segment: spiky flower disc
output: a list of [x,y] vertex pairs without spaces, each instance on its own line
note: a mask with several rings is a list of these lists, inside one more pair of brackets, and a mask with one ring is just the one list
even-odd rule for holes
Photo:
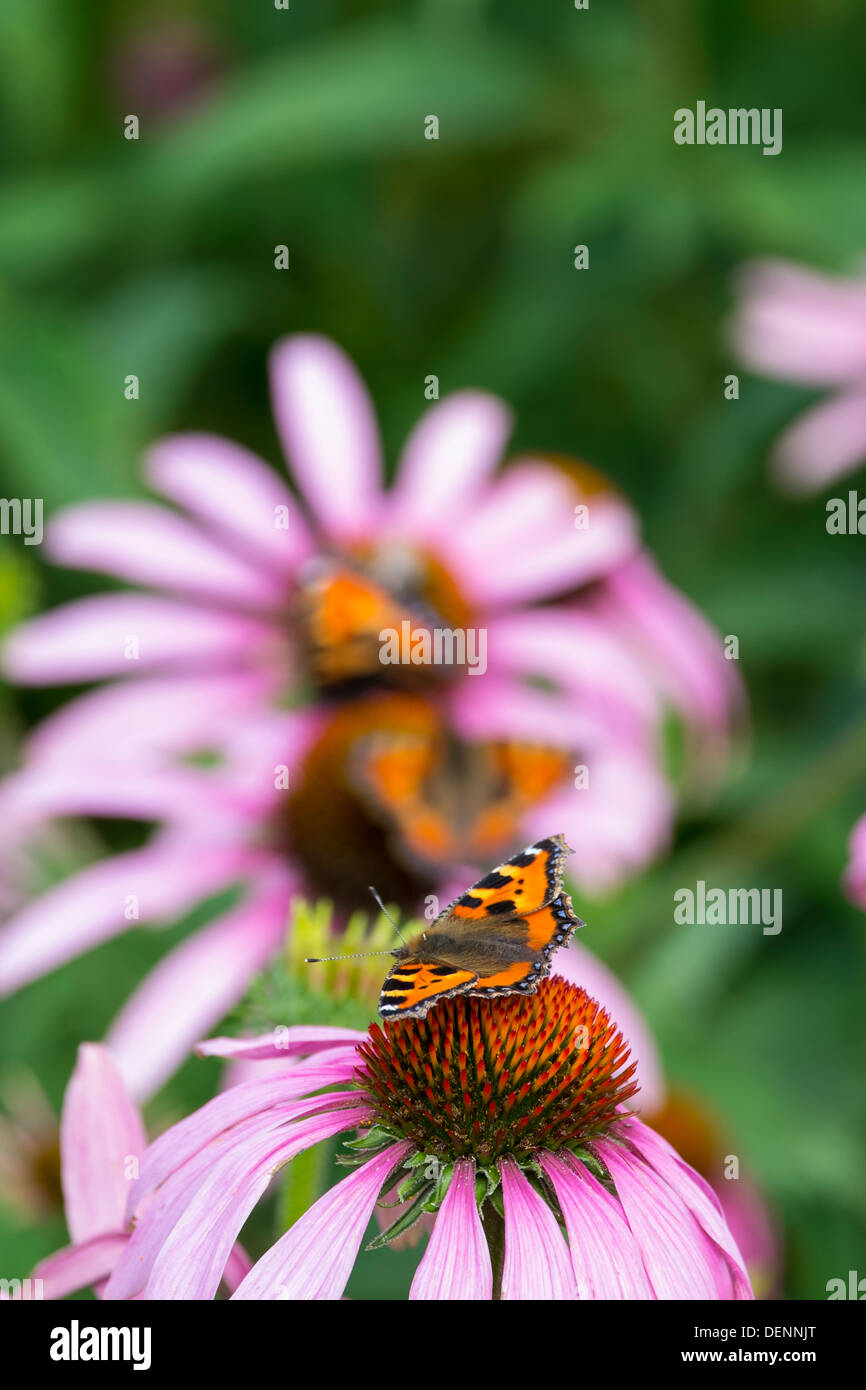
[[535,994],[486,1000],[467,996],[443,1000],[422,1020],[404,1019],[370,1027],[370,1039],[358,1048],[365,1061],[357,1079],[371,1100],[378,1126],[396,1137],[410,1139],[417,1150],[449,1160],[468,1155],[487,1165],[506,1154],[523,1159],[536,1151],[576,1146],[606,1131],[618,1109],[637,1089],[634,1063],[628,1063],[628,1046],[605,1010],[583,990],[556,976],[541,982]]

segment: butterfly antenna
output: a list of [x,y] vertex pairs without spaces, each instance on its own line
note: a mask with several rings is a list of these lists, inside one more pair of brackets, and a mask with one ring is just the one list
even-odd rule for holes
[[382,950],[341,954],[333,957],[319,958],[305,958],[305,963],[324,963],[341,960],[355,958],[374,956],[385,954],[394,954],[390,949],[384,949]]
[[379,894],[375,888],[371,885],[369,890],[374,900],[379,907],[382,913],[391,923],[394,929],[404,946],[408,945],[401,932],[399,927],[385,907]]

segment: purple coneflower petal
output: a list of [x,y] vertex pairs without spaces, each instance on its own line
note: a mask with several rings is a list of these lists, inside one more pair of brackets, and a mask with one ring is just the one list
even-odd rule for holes
[[[158,923],[178,917],[203,898],[229,885],[250,861],[250,852],[242,847],[236,850],[224,846],[207,847],[184,836],[168,835],[156,839],[145,848],[98,862],[67,879],[24,907],[0,931],[0,993],[8,992],[95,945],[126,930],[137,921]],[[127,909],[134,898],[138,917],[127,916]]]
[[563,833],[576,850],[568,868],[585,892],[600,894],[613,890],[625,877],[647,864],[668,845],[672,831],[675,796],[650,753],[639,748],[630,748],[608,741],[580,751],[580,757],[589,774],[589,786],[564,790],[527,813],[524,824],[530,839],[546,833],[544,825],[561,824]]
[[671,586],[645,551],[610,575],[594,600],[594,609],[609,629],[619,630],[633,642],[646,672],[651,673],[663,693],[687,718],[711,731],[725,731],[733,712],[743,705],[743,694],[735,662],[725,660],[721,637],[683,594]]
[[222,1281],[229,1293],[233,1293],[252,1268],[253,1261],[244,1248],[239,1242],[235,1242],[224,1269]]
[[861,387],[844,392],[804,413],[780,435],[773,448],[771,466],[776,479],[792,492],[805,493],[816,491],[848,474],[866,459],[866,389]]
[[78,1291],[98,1284],[110,1274],[130,1238],[127,1232],[116,1232],[96,1236],[89,1240],[67,1246],[49,1256],[34,1268],[31,1278],[43,1280],[42,1297],[48,1300],[58,1300]]
[[283,479],[260,458],[238,445],[213,435],[189,433],[166,438],[149,451],[146,470],[155,488],[196,515],[244,554],[285,578],[292,576],[313,551],[313,543],[305,519]]
[[311,1096],[318,1088],[352,1081],[355,1070],[354,1052],[347,1057],[347,1049],[340,1047],[332,1055],[326,1054],[296,1064],[279,1075],[270,1074],[258,1081],[244,1082],[218,1095],[153,1141],[143,1156],[139,1178],[130,1192],[126,1214],[129,1219],[148,1195],[201,1150],[228,1130],[254,1117],[266,1116],[258,1121],[259,1127],[267,1121],[267,1112],[279,1107],[281,1118],[297,1118],[329,1106],[333,1095]]
[[19,626],[6,638],[2,667],[9,678],[22,685],[63,684],[87,681],[120,674],[130,676],[151,668],[200,669],[204,662],[240,666],[253,664],[272,639],[273,630],[267,623],[155,596],[132,593],[103,594],[71,602]]
[[415,538],[435,539],[443,526],[450,528],[456,515],[464,515],[486,481],[495,470],[511,428],[512,414],[502,400],[481,391],[459,391],[428,407],[408,439],[398,467],[395,484],[387,503],[387,525],[389,532],[402,532]]
[[161,1247],[146,1288],[149,1298],[168,1300],[208,1300],[215,1295],[237,1235],[270,1182],[275,1172],[303,1150],[357,1125],[370,1114],[366,1107],[354,1105],[301,1120],[289,1129],[260,1137],[258,1143],[226,1156],[217,1156]]
[[652,1166],[677,1194],[705,1232],[721,1250],[728,1264],[732,1291],[728,1296],[739,1299],[749,1299],[753,1296],[744,1260],[725,1219],[718,1197],[706,1180],[687,1164],[666,1140],[654,1130],[635,1117],[631,1117],[623,1123],[624,1132]]
[[323,1025],[298,1025],[278,1029],[270,1033],[251,1037],[216,1037],[200,1042],[195,1049],[200,1056],[216,1056],[225,1058],[275,1060],[285,1059],[299,1055],[311,1055],[343,1045],[353,1049],[368,1036],[366,1031]]
[[271,387],[274,416],[294,476],[314,516],[325,534],[343,539],[362,535],[376,520],[380,511],[381,449],[378,427],[367,389],[350,359],[332,342],[316,335],[295,335],[277,344],[270,356]]
[[[264,1113],[248,1116],[214,1138],[169,1173],[155,1191],[145,1192],[140,1199],[133,1195],[130,1204],[139,1216],[128,1245],[119,1258],[105,1294],[108,1299],[128,1299],[143,1292],[164,1246],[200,1189],[217,1167],[222,1174],[230,1172],[231,1183],[242,1182],[244,1173],[265,1157],[269,1168],[277,1163],[269,1157],[276,1145],[283,1145],[287,1158],[300,1151],[324,1132],[317,1124],[318,1116],[333,1117],[322,1121],[326,1129],[331,1122],[346,1130],[360,1121],[368,1113],[356,1091],[337,1093],[311,1101],[278,1104]],[[220,1198],[226,1202],[232,1201],[232,1188],[224,1182]]]
[[732,327],[733,346],[753,370],[809,385],[833,385],[862,376],[866,368],[866,281],[835,279],[788,262],[760,261],[747,266],[739,275],[740,312]]
[[444,1200],[437,1214],[427,1247],[414,1276],[409,1296],[411,1300],[463,1301],[489,1301],[492,1297],[492,1269],[490,1256],[475,1198],[475,1168],[472,1160],[462,1159],[455,1164],[454,1173]]
[[549,1154],[541,1156],[541,1164],[553,1184],[566,1224],[578,1297],[582,1299],[620,1299],[635,1300],[652,1299],[654,1295],[644,1268],[640,1252],[620,1206],[589,1171],[579,1162]]
[[71,567],[104,572],[131,582],[228,604],[230,609],[246,606],[256,608],[279,604],[284,597],[284,587],[269,572],[256,568],[202,533],[197,527],[166,508],[147,502],[99,502],[82,503],[53,516],[46,530],[46,550],[53,560]]
[[[636,519],[630,509],[614,497],[592,499],[590,525],[580,530],[574,526],[575,488],[566,475],[542,463],[525,462],[511,466],[476,512],[448,539],[449,554],[458,565],[467,592],[475,602],[494,606],[553,596],[600,577],[634,553],[637,543]],[[491,556],[508,555],[508,565],[491,563]]]
[[[213,811],[218,808],[220,787],[194,769],[166,765],[137,768],[134,776],[126,774],[117,764],[97,763],[83,759],[72,763],[46,762],[30,765],[0,782],[0,815],[11,818],[17,827],[69,816],[117,817],[148,821],[167,821],[207,817],[209,805]],[[231,814],[231,802],[226,798],[224,813]]]
[[64,1098],[60,1134],[64,1202],[68,1229],[75,1244],[106,1232],[123,1229],[126,1203],[146,1141],[141,1119],[125,1088],[115,1061],[104,1046],[82,1043]]
[[243,996],[253,976],[263,968],[285,934],[292,881],[280,871],[274,883],[266,884],[235,908],[187,938],[160,962],[133,994],[111,1026],[107,1040],[133,1094],[141,1098],[152,1094],[190,1053],[195,1043]]
[[675,1190],[647,1163],[616,1143],[604,1139],[597,1144],[597,1150],[609,1169],[628,1222],[635,1236],[656,1297],[663,1299],[689,1300],[731,1297],[731,1279],[727,1280],[727,1290],[720,1284],[720,1252],[715,1242],[709,1237]]
[[660,717],[661,707],[658,695],[647,679],[646,668],[606,625],[590,613],[539,608],[530,612],[520,611],[495,618],[488,623],[488,650],[495,655],[497,669],[505,669],[522,677],[543,675],[558,682],[583,697],[607,702],[612,699],[647,723],[654,724]]
[[139,767],[149,753],[183,755],[218,744],[235,721],[262,706],[275,691],[275,678],[267,671],[140,678],[100,687],[66,703],[37,726],[27,739],[27,755],[34,760],[87,763],[110,749],[113,762],[134,760]]
[[339,1300],[345,1288],[380,1191],[392,1170],[412,1149],[408,1142],[390,1146],[339,1182],[314,1204],[258,1262],[233,1296],[236,1300]]
[[863,816],[856,824],[849,838],[848,847],[848,861],[843,880],[846,893],[858,907],[866,909],[866,816]]
[[555,1218],[549,1207],[533,1188],[516,1163],[511,1158],[502,1158],[499,1164],[501,1174],[505,1221],[505,1251],[502,1281],[502,1300],[567,1300],[577,1298],[577,1289],[568,1248]]

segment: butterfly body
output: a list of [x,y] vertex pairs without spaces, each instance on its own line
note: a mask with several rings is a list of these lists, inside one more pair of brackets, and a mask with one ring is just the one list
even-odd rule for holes
[[384,982],[378,1009],[383,1018],[408,1017],[423,1018],[437,1000],[461,994],[488,997],[516,992],[531,993],[549,972],[553,954],[584,923],[574,913],[570,898],[562,889],[562,859],[572,852],[560,835],[538,841],[491,871],[442,911],[430,927],[393,953],[397,961]]

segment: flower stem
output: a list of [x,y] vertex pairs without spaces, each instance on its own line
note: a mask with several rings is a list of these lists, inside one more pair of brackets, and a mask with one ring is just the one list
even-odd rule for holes
[[490,1253],[493,1272],[493,1301],[502,1300],[502,1281],[505,1247],[505,1226],[504,1219],[491,1201],[487,1201],[482,1208],[482,1221],[485,1235]]

